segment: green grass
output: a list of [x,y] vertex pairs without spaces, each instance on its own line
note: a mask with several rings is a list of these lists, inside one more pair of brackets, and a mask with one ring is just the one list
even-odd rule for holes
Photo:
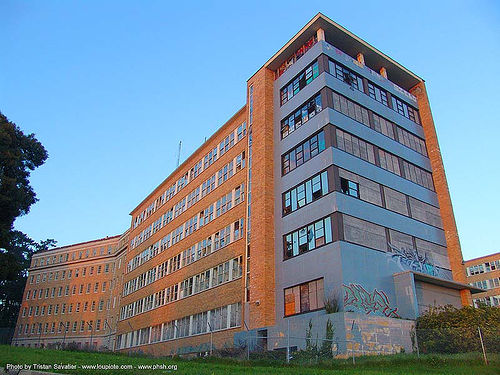
[[[389,356],[368,356],[356,358],[356,364],[352,365],[352,360],[333,360],[325,361],[315,365],[284,365],[280,362],[269,360],[243,361],[231,359],[207,358],[199,358],[190,360],[178,358],[155,358],[131,357],[120,354],[87,352],[65,351],[4,346],[0,347],[0,366],[5,367],[7,363],[16,364],[53,364],[58,363],[80,365],[96,364],[133,365],[135,369],[129,370],[94,370],[86,369],[52,371],[70,374],[112,374],[143,375],[152,373],[161,374],[194,374],[198,375],[239,374],[295,374],[299,375],[316,374],[377,375],[394,374],[406,375],[435,374],[452,375],[500,374],[500,355],[489,354],[490,366],[485,366],[479,353],[472,353],[449,355],[423,355],[418,359],[416,355],[408,354],[401,354]],[[177,371],[161,370],[150,370],[138,369],[137,365],[153,365],[164,364],[177,365]]]

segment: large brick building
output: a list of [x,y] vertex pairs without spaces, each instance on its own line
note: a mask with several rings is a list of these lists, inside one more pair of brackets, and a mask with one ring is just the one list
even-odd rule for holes
[[24,292],[16,329],[12,343],[19,346],[50,347],[58,347],[73,344],[77,347],[99,349],[113,348],[118,318],[119,301],[128,239],[127,232],[125,234],[53,249],[36,253],[32,258],[28,279]]
[[[458,306],[471,303],[471,287],[467,285],[459,241],[438,142],[423,79],[323,15],[319,13],[247,81],[247,103],[131,212],[132,220],[124,265],[115,350],[139,350],[156,354],[207,352],[211,340],[215,347],[232,344],[256,334],[269,349],[282,347],[282,343],[272,337],[282,337],[286,326],[296,336],[304,335],[305,322],[314,321],[319,328],[328,319],[334,321],[339,340],[354,337],[354,329],[379,333],[374,343],[369,340],[377,335],[365,335],[359,339],[376,352],[409,346],[408,332],[414,319],[430,305],[448,303]],[[325,302],[339,301],[340,312],[326,311]],[[393,337],[388,345],[382,344],[389,335]]]
[[485,290],[484,292],[474,295],[473,302],[476,307],[480,302],[492,306],[500,306],[500,253],[495,253],[489,255],[465,261],[467,280],[470,285]]

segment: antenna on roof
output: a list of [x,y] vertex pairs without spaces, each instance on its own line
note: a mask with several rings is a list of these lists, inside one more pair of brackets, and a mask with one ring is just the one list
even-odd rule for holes
[[177,161],[176,168],[178,168],[180,164],[180,158],[182,143],[182,141],[179,141],[179,146],[178,150]]

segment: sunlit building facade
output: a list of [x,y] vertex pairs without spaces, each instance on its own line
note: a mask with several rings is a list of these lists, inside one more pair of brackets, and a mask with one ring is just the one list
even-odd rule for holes
[[19,346],[59,348],[68,347],[99,350],[113,350],[118,318],[118,309],[120,302],[121,283],[128,240],[126,233],[123,236],[116,236],[38,252],[33,256],[16,328],[12,344]]
[[[460,245],[440,151],[423,79],[326,17],[319,13],[247,80],[247,102],[131,212],[131,224],[122,275],[115,350],[147,352],[156,355],[202,353],[225,346],[257,344],[248,337],[258,337],[259,345],[267,349],[282,349],[285,332],[302,338],[309,324],[313,324],[312,335],[323,335],[327,320],[333,322],[340,352],[363,347],[375,353],[411,350],[410,333],[416,317],[432,305],[447,304],[458,306],[471,303],[471,293],[479,290],[467,284]],[[304,340],[293,345],[304,346]]]
[[496,253],[473,259],[465,261],[467,280],[470,285],[484,290],[484,292],[474,295],[473,302],[476,307],[481,303],[491,306],[500,306],[500,253]]

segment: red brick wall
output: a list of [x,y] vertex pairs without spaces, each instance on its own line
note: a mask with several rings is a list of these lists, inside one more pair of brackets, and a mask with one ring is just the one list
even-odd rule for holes
[[[462,283],[466,283],[466,277],[461,248],[450,195],[441,154],[435,128],[424,81],[411,88],[410,92],[417,97],[421,121],[426,139],[427,148],[433,173],[433,179],[437,195],[446,238],[448,255],[454,280]],[[462,290],[461,295],[463,305],[471,305],[471,293],[467,290]]]
[[261,68],[248,82],[248,87],[253,86],[253,117],[252,132],[253,136],[252,151],[252,186],[251,219],[250,270],[250,284],[249,324],[251,329],[274,324],[275,316],[275,303],[274,299],[275,281],[274,232],[274,214],[273,135],[273,95],[274,73],[266,68]]

